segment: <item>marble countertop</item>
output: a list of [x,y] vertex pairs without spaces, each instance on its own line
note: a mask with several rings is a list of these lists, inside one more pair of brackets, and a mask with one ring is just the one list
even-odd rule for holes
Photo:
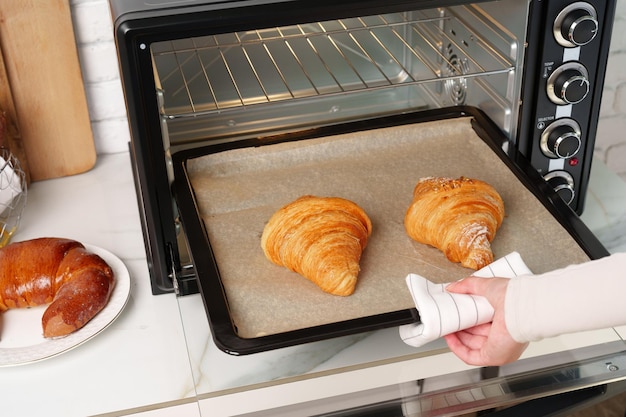
[[[82,175],[32,183],[21,225],[14,239],[21,240],[44,236],[68,237],[106,249],[120,258],[129,270],[131,277],[130,300],[118,319],[95,338],[61,355],[35,363],[0,369],[0,390],[3,400],[3,412],[9,415],[85,416],[102,414],[155,416],[175,414],[181,416],[227,416],[287,405],[406,381],[439,376],[470,369],[451,354],[440,340],[416,350],[402,343],[395,328],[340,338],[240,357],[231,356],[220,351],[213,343],[200,296],[152,295],[129,157],[127,153],[101,155],[94,169]],[[584,220],[612,250],[623,250],[626,243],[615,222],[626,228],[626,184],[619,181],[609,191],[605,184],[614,177],[600,164],[595,164]],[[523,358],[534,358],[553,353],[621,341],[626,335],[624,329],[607,329],[564,336],[532,344]]]
[[131,292],[129,301],[119,318],[107,329],[88,342],[64,354],[36,363],[0,369],[0,391],[6,406],[4,413],[11,415],[85,416],[167,402],[194,399],[196,395],[177,301],[174,296],[155,297],[151,293],[147,264],[128,154],[115,154],[100,157],[95,168],[85,174],[33,183],[28,193],[26,207],[15,240],[23,240],[44,236],[67,237],[106,249],[120,258],[129,270],[131,278]]

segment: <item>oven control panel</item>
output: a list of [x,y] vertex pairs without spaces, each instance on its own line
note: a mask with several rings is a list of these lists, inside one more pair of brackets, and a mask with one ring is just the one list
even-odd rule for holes
[[606,2],[554,0],[550,2],[545,15],[546,22],[545,33],[540,37],[542,44],[537,50],[541,52],[536,66],[538,86],[534,122],[528,154],[532,164],[554,188],[559,196],[578,212],[582,212],[583,201],[580,196],[586,187],[593,151],[601,91],[606,62],[602,62],[600,50],[609,46],[602,43],[602,33],[608,32],[603,28]]

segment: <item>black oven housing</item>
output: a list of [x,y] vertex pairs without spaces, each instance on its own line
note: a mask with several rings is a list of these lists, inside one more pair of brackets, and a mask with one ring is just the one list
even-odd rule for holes
[[[114,21],[116,41],[131,133],[130,147],[153,293],[157,294],[175,291],[179,294],[198,292],[196,279],[184,279],[180,256],[177,218],[168,171],[169,161],[164,149],[150,45],[162,41],[310,22],[483,2],[454,0],[435,1],[431,0],[347,0],[239,1],[187,1],[146,4],[142,1],[111,0],[111,8]],[[573,186],[559,176],[551,180],[565,198],[573,197],[569,205],[575,213],[582,213],[590,171],[616,1],[585,0],[597,10],[598,29],[595,38],[589,44],[580,47],[578,59],[587,70],[589,92],[582,102],[568,106],[555,105],[546,94],[550,73],[564,61],[564,47],[555,42],[553,23],[561,10],[572,2],[565,0],[529,1],[529,17],[527,22],[524,59],[517,127],[511,135],[509,145],[523,155],[542,177],[551,171],[550,160],[540,146],[546,125],[559,118],[558,113],[563,106],[571,110],[569,114],[580,126],[580,149],[575,158],[567,159],[559,171],[566,171],[573,180]]]

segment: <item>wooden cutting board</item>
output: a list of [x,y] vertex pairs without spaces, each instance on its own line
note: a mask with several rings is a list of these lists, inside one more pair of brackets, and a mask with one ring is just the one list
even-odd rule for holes
[[15,122],[19,131],[33,181],[53,178],[85,172],[95,166],[96,154],[76,46],[68,0],[0,0],[0,45],[15,110]]

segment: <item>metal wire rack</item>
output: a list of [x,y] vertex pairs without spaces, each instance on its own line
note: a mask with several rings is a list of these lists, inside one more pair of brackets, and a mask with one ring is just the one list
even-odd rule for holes
[[447,89],[450,85],[462,87],[468,78],[507,73],[514,69],[513,63],[461,22],[450,16],[428,15],[421,12],[412,12],[321,22],[309,24],[233,33],[155,43],[151,46],[158,86],[162,93],[161,113],[169,119],[217,113],[254,105],[348,94],[400,86],[409,86],[448,81]]

